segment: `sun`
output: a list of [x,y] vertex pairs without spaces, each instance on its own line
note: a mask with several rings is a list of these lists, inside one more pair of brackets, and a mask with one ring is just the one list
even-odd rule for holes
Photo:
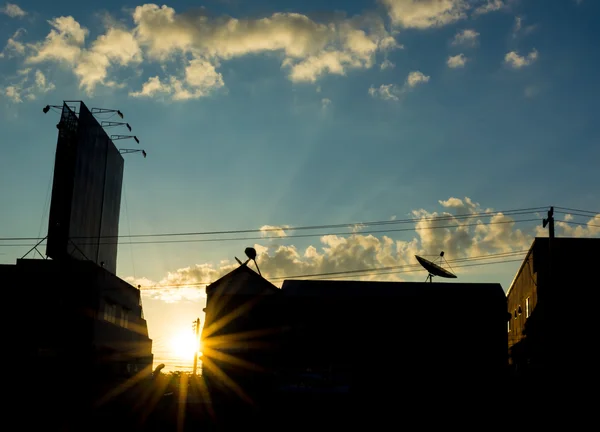
[[198,348],[198,343],[196,335],[191,331],[181,331],[173,336],[170,342],[170,349],[173,355],[181,359],[193,359],[195,353]]

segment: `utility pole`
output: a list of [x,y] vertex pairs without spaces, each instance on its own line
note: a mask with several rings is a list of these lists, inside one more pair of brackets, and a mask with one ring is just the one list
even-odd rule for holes
[[551,207],[547,213],[547,218],[543,218],[543,226],[545,229],[547,225],[549,230],[548,247],[548,284],[546,290],[552,291],[551,287],[554,286],[553,276],[552,272],[553,266],[553,240],[555,236],[554,226],[553,207]]
[[193,372],[193,376],[196,376],[197,369],[198,353],[199,347],[200,325],[200,320],[198,317],[193,323],[193,328],[195,332],[196,338],[196,344],[194,353]]
[[548,224],[549,228],[549,238],[552,239],[554,238],[554,224],[553,211],[553,207],[550,207],[550,209],[547,214],[547,218],[543,219],[543,225],[544,229]]
[[[547,278],[544,282],[542,288],[538,288],[538,304],[541,308],[543,325],[548,326],[553,322],[548,319],[548,311],[556,301],[557,295],[555,291],[557,285],[555,281],[556,274],[553,269],[554,262],[553,251],[553,246],[555,234],[554,229],[553,207],[551,207],[547,213],[547,218],[543,219],[543,227],[548,226],[549,232],[548,245],[547,274]],[[553,332],[551,331],[541,336],[540,344],[541,352],[542,364],[546,366],[549,372],[552,368],[548,363],[551,357],[551,344],[548,335]]]

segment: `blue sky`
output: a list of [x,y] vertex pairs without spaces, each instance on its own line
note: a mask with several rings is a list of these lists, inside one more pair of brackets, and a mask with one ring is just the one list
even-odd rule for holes
[[[600,207],[598,101],[600,94],[598,79],[600,31],[596,25],[600,3],[590,0],[432,0],[332,1],[326,2],[213,0],[205,2],[169,2],[165,6],[130,2],[6,2],[0,11],[0,121],[3,138],[0,147],[0,237],[43,237],[46,231],[49,194],[56,141],[57,114],[42,114],[43,105],[83,99],[88,106],[121,109],[149,156],[126,155],[120,233],[125,234],[169,233],[331,224],[413,218],[426,219],[438,215],[557,206],[594,211]],[[230,269],[246,247],[256,243],[265,274],[271,277],[409,264],[415,253],[436,254],[444,248],[449,259],[527,249],[534,235],[542,235],[541,212],[539,222],[486,225],[457,229],[410,231],[345,236],[131,245],[121,239],[117,274],[145,286],[179,286],[145,291],[145,309],[152,332],[169,315],[187,329],[202,307],[202,289],[178,285],[212,280]],[[469,269],[461,276],[464,281],[500,282],[507,290],[519,262]],[[561,214],[558,234],[598,236],[600,219]],[[11,263],[29,249],[0,243],[0,263]],[[425,279],[425,274],[384,275],[386,279]],[[134,141],[121,141],[124,147],[136,147]],[[497,215],[499,221],[522,216]]]

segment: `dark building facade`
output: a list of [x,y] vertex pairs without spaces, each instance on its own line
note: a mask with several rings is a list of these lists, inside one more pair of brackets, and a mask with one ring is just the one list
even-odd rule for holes
[[[207,287],[206,320],[203,335],[203,373],[212,390],[237,383],[254,400],[266,396],[255,389],[269,389],[270,400],[314,400],[328,395],[336,400],[344,398],[370,408],[395,406],[404,409],[449,406],[458,401],[454,394],[461,392],[460,404],[454,410],[472,410],[477,402],[487,401],[486,396],[497,398],[502,394],[507,365],[507,302],[504,290],[497,284],[430,283],[286,280],[280,290],[244,265]],[[227,372],[226,377],[215,372],[211,364]],[[290,403],[283,410],[298,404]]]
[[202,330],[202,375],[216,396],[249,402],[257,397],[272,384],[277,370],[277,354],[281,332],[280,301],[280,290],[244,264],[206,287],[207,301],[205,311],[205,323]]
[[95,381],[109,383],[123,380],[147,370],[150,374],[153,360],[152,347],[142,309],[139,290],[111,273],[91,262],[72,260],[68,261],[21,259],[14,265],[0,265],[0,279],[5,287],[18,286],[20,294],[27,293],[28,318],[20,326],[18,332],[24,342],[23,357],[28,370],[37,371],[35,377],[48,376],[45,372],[61,375],[77,375],[85,382]]
[[550,386],[554,387],[578,383],[596,374],[598,357],[596,351],[598,302],[600,285],[594,275],[600,259],[600,238],[537,237],[531,246],[507,293],[508,309],[511,315],[507,330],[508,334],[509,359],[512,371],[522,381],[544,387]]

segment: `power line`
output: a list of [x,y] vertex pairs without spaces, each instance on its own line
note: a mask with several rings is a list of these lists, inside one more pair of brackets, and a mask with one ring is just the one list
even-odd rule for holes
[[[496,261],[485,263],[478,263],[458,265],[456,267],[460,268],[464,267],[479,266],[486,265],[501,264],[515,262],[521,262],[521,259],[513,259],[509,260]],[[422,270],[417,268],[418,269],[412,269],[400,271],[376,272],[369,274],[362,275],[360,276],[376,275],[380,275],[395,274],[416,272]],[[350,277],[350,275],[345,276],[337,276],[329,277],[326,279],[340,279]],[[316,279],[319,280],[325,279],[317,277]]]
[[[403,265],[342,271],[311,274],[291,275],[269,278],[269,280],[276,280],[293,279],[311,277],[335,276],[346,275],[345,277],[356,276],[363,276],[372,275],[384,271],[396,270],[396,272],[420,271],[423,268],[418,264],[407,264]],[[506,252],[469,257],[459,258],[447,261],[453,263],[458,263],[457,267],[465,267],[466,265],[461,263],[473,261],[478,261],[496,258],[508,258],[527,253],[527,250],[517,250],[519,251]],[[199,282],[180,284],[158,285],[150,285],[142,286],[142,288],[147,289],[173,288],[209,285],[215,281],[210,282]],[[415,270],[398,271],[406,268]],[[491,264],[493,263],[478,263],[478,265]],[[506,262],[522,261],[520,260],[510,260]],[[493,262],[497,264],[502,262]],[[396,273],[393,271],[389,274]]]
[[573,212],[559,211],[555,211],[555,213],[561,214],[574,216],[587,217],[593,219],[596,217],[598,217],[600,214],[594,215],[582,213]]
[[557,222],[561,222],[566,224],[577,225],[581,225],[589,227],[595,227],[600,228],[600,225],[596,225],[583,222],[579,222],[562,220],[556,220]]
[[600,212],[596,212],[587,210],[576,209],[564,207],[555,206],[555,209],[559,209],[563,210],[576,212],[578,213],[582,213],[593,214],[594,216],[600,214]]
[[[402,232],[441,229],[466,227],[484,225],[509,224],[526,222],[539,221],[539,218],[529,218],[516,220],[489,222],[482,222],[459,224],[422,227],[401,228],[380,230],[368,230],[353,232],[314,233],[312,234],[296,234],[279,236],[257,237],[244,237],[189,239],[169,240],[133,241],[125,243],[126,245],[143,244],[160,244],[183,243],[217,242],[234,241],[263,240],[278,239],[301,238],[320,237],[329,235],[342,236],[349,236],[361,234],[378,234],[394,232]],[[29,247],[34,246],[31,244],[0,244],[0,247]],[[116,241],[82,243],[83,245],[96,244],[101,245],[118,243],[117,239]]]
[[[287,226],[253,229],[230,230],[195,232],[180,232],[164,233],[109,236],[79,237],[72,237],[77,239],[86,238],[122,238],[155,237],[188,236],[213,235],[253,233],[279,231],[310,230],[340,228],[354,228],[362,226],[388,225],[412,223],[427,221],[435,222],[436,221],[469,219],[479,217],[491,217],[501,214],[508,216],[512,216],[535,213],[546,209],[543,207],[536,207],[532,208],[527,208],[499,211],[494,211],[457,215],[449,215],[424,218],[416,218],[362,222],[320,225],[291,227]],[[2,237],[0,241],[38,241],[43,238],[38,237]]]

